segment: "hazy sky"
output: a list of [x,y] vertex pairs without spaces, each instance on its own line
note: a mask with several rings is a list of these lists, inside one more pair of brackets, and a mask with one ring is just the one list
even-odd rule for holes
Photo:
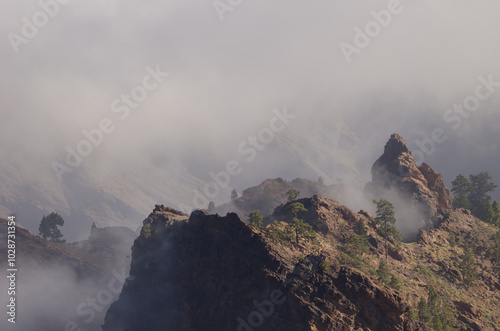
[[[430,137],[435,128],[441,129],[448,136],[433,149],[428,144],[425,161],[445,175],[448,183],[459,173],[489,171],[500,185],[500,137],[500,86],[489,87],[493,90],[466,118],[443,120],[444,112],[476,93],[480,76],[500,83],[500,46],[498,42],[500,2],[492,0],[474,2],[462,0],[380,1],[244,1],[221,14],[217,12],[212,1],[71,1],[56,8],[48,6],[54,13],[45,25],[38,1],[0,1],[1,62],[0,91],[0,134],[3,157],[31,176],[39,174],[54,175],[50,169],[52,161],[64,162],[66,145],[75,148],[84,137],[81,130],[96,129],[103,118],[110,118],[115,131],[104,135],[103,142],[88,156],[110,167],[123,167],[114,157],[122,154],[136,157],[145,151],[177,158],[199,172],[204,162],[213,167],[223,164],[232,157],[239,143],[268,123],[272,109],[287,106],[305,123],[319,109],[349,126],[359,139],[356,157],[362,183],[369,180],[371,167],[392,132],[400,132],[414,150],[422,149],[416,141]],[[112,111],[113,101],[142,84],[149,70],[158,67],[169,74],[124,120],[119,119],[125,113]],[[13,32],[21,37],[31,30],[24,26],[35,17],[41,26],[35,36],[17,44],[18,52],[12,46]],[[358,47],[348,62],[340,46]],[[370,31],[369,42],[356,34],[357,29]]]

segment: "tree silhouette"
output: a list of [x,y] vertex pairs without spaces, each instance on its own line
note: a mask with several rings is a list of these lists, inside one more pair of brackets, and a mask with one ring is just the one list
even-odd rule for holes
[[389,269],[385,260],[381,259],[379,262],[379,265],[377,271],[376,270],[377,275],[381,281],[385,284],[386,284],[389,282],[391,274]]
[[299,191],[294,189],[291,189],[287,191],[286,194],[288,197],[288,201],[291,202],[295,200],[296,200],[300,193]]
[[481,202],[486,201],[491,201],[491,197],[487,193],[493,192],[497,186],[491,181],[491,177],[488,172],[482,172],[476,175],[470,175],[469,178],[472,190],[470,196],[469,194],[469,199],[474,209],[479,206]]
[[472,206],[470,201],[468,200],[472,190],[472,186],[466,177],[461,174],[460,173],[452,183],[452,188],[451,190],[454,196],[453,205],[456,208],[460,208],[471,209]]
[[249,225],[253,227],[259,229],[263,227],[263,218],[262,213],[258,210],[254,210],[256,211],[252,211],[249,215]]
[[152,233],[151,230],[151,225],[150,223],[146,223],[143,227],[141,233],[145,238],[150,238]]
[[463,281],[466,286],[469,287],[473,284],[476,279],[477,275],[477,267],[474,261],[473,254],[469,247],[465,247],[464,254],[461,261],[460,262],[460,267],[463,277]]
[[381,235],[385,240],[386,246],[386,260],[388,257],[388,239],[392,238],[396,240],[401,240],[401,235],[396,226],[395,227],[396,220],[395,216],[394,207],[389,201],[382,199],[378,201],[374,200],[373,201],[377,206],[377,216],[375,219],[376,223],[379,224],[379,231]]
[[215,209],[215,203],[212,201],[210,201],[208,207],[208,211],[211,212]]
[[289,214],[293,214],[295,219],[297,217],[297,213],[302,212],[306,212],[307,210],[302,203],[292,203],[294,204],[290,204],[286,209],[286,213]]
[[500,227],[500,206],[499,202],[495,200],[492,205],[493,212],[493,216],[492,223],[495,225]]
[[363,236],[367,234],[367,231],[363,220],[361,219],[359,219],[356,223],[354,228],[354,232],[358,235]]
[[294,230],[295,233],[296,243],[298,243],[300,238],[302,237],[306,239],[313,239],[315,236],[314,230],[313,230],[311,225],[306,223],[305,224],[303,220],[300,219],[294,218],[293,219],[291,223],[289,223],[289,228],[293,230]]
[[43,215],[41,222],[39,226],[39,235],[46,239],[47,239],[53,242],[63,243],[67,241],[61,238],[63,237],[58,227],[64,225],[64,219],[58,214],[53,212],[47,216]]

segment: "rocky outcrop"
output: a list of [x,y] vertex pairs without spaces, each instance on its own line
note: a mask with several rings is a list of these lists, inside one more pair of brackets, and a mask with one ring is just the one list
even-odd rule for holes
[[[141,235],[134,244],[131,272],[118,301],[114,303],[107,313],[103,330],[109,331],[128,330],[288,330],[426,330],[423,326],[409,320],[406,314],[409,309],[397,292],[386,287],[378,285],[372,278],[347,266],[343,266],[321,254],[309,254],[298,261],[291,258],[280,243],[266,232],[253,229],[247,225],[233,212],[224,217],[200,211],[194,211],[188,219],[162,206],[157,206],[152,214],[143,223],[152,229],[150,236]],[[337,213],[339,218],[355,215],[341,208],[329,208],[331,213]],[[322,203],[321,199],[315,197],[311,202],[318,206]]]
[[299,190],[301,197],[310,197],[314,195],[340,200],[349,192],[349,195],[362,195],[362,189],[344,184],[337,183],[329,185],[316,181],[306,179],[298,178],[291,181],[286,181],[279,177],[274,179],[267,179],[260,184],[246,189],[242,192],[242,196],[228,203],[216,207],[212,212],[223,214],[230,212],[236,212],[243,217],[247,217],[250,212],[256,210],[260,210],[265,217],[271,214],[276,206],[287,202],[286,192],[291,189]]
[[434,193],[435,197],[437,192],[437,205],[439,208],[448,209],[452,208],[453,204],[453,199],[451,194],[444,182],[443,176],[435,171],[428,165],[423,162],[419,169],[423,175],[427,182],[429,189]]
[[443,176],[435,171],[428,165],[424,163],[419,167],[406,143],[400,135],[395,133],[391,136],[384,149],[384,153],[376,160],[371,169],[372,179],[365,187],[365,195],[370,199],[378,199],[382,198],[392,202],[395,206],[397,219],[400,219],[400,228],[406,240],[415,240],[417,234],[420,229],[434,225],[433,216],[441,209],[452,209],[452,197],[444,182]]
[[340,242],[346,240],[352,233],[352,227],[360,217],[345,206],[334,200],[329,198],[320,197],[316,195],[314,197],[301,199],[278,206],[272,215],[265,219],[265,223],[269,224],[276,220],[281,220],[289,223],[295,215],[288,214],[287,209],[291,203],[302,203],[307,210],[306,212],[302,212],[297,215],[299,218],[307,220],[314,230],[326,236],[332,237]]
[[438,208],[452,208],[452,198],[450,192],[446,187],[444,183],[443,176],[424,163],[419,167],[415,161],[411,152],[402,137],[398,134],[394,132],[385,146],[384,152],[372,166],[372,182],[368,183],[366,189],[368,193],[376,195],[384,191],[393,189],[409,197],[413,197],[424,203],[435,210]]
[[414,158],[406,143],[400,135],[395,133],[390,138],[385,146],[383,155],[374,163],[371,170],[372,176],[372,182],[367,184],[366,191],[372,195],[383,195],[385,190],[394,190],[410,198],[415,198],[429,207],[435,210],[439,208],[447,209],[452,207],[452,198],[450,192],[445,186],[443,177],[424,163],[419,167],[416,163]]

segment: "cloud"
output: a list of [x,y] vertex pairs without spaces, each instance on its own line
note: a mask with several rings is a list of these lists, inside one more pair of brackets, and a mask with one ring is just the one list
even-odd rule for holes
[[[500,81],[498,62],[500,46],[495,42],[500,23],[496,17],[500,4],[494,1],[401,1],[402,11],[392,17],[391,22],[348,64],[339,46],[342,42],[353,43],[356,27],[363,29],[373,18],[371,12],[386,9],[390,1],[369,2],[319,1],[313,4],[296,1],[278,1],[271,3],[244,2],[220,20],[211,2],[147,1],[69,2],[24,46],[16,55],[4,37],[0,57],[3,68],[0,86],[1,143],[5,158],[27,173],[30,164],[44,176],[52,176],[50,162],[64,158],[66,145],[73,146],[82,139],[81,130],[95,128],[103,117],[111,117],[118,127],[91,157],[93,162],[113,169],[127,163],[122,158],[155,160],[163,153],[203,179],[234,156],[238,143],[264,126],[273,108],[285,106],[298,112],[304,127],[313,122],[312,130],[321,130],[320,125],[311,120],[319,111],[326,119],[347,124],[359,139],[356,155],[360,185],[369,180],[369,170],[392,132],[400,132],[412,148],[417,148],[414,128],[429,134],[435,127],[443,127],[451,138],[425,160],[445,174],[448,184],[457,173],[490,171],[496,180],[500,181],[498,132],[500,95],[499,90],[455,132],[442,119],[444,111],[474,91],[478,76],[491,74]],[[141,82],[146,66],[158,65],[170,73],[169,78],[136,109],[126,121],[119,122],[110,109],[112,102]],[[5,37],[10,32],[20,33],[23,15],[30,19],[41,8],[36,1],[28,5],[10,2],[0,15],[0,30]],[[268,176],[264,166],[254,171],[249,167],[238,183],[241,189]],[[278,161],[269,156],[269,170]],[[297,174],[290,170],[284,177]]]

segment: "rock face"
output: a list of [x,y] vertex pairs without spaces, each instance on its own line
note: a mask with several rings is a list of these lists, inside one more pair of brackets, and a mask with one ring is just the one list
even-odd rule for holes
[[[406,143],[400,135],[395,133],[391,136],[384,149],[384,153],[376,161],[371,168],[372,181],[365,186],[365,194],[371,199],[383,198],[393,203],[396,208],[396,212],[400,211],[400,215],[407,218],[403,223],[415,234],[418,227],[432,225],[432,217],[440,209],[452,209],[452,197],[444,182],[443,176],[435,171],[428,165],[424,163],[420,166],[417,165],[413,156]],[[414,228],[408,223],[413,223]]]
[[[344,241],[352,234],[350,230],[354,225],[359,217],[347,207],[332,199],[316,196],[297,200],[292,203],[302,203],[308,212],[302,212],[296,216],[302,219],[307,219],[309,224],[313,227],[314,230],[322,234],[333,238],[340,242]],[[277,207],[272,215],[265,219],[265,223],[269,224],[276,220],[282,220],[286,222],[290,222],[294,216],[287,213],[287,209],[290,203],[285,204]]]
[[[162,206],[157,206],[154,211],[143,223],[152,229],[150,237],[142,235],[134,242],[131,272],[118,301],[114,303],[107,313],[103,330],[109,331],[128,330],[288,330],[427,330],[423,326],[409,320],[406,314],[409,309],[397,292],[378,284],[370,277],[357,270],[332,262],[327,271],[322,264],[328,258],[321,254],[308,254],[298,261],[292,259],[277,240],[266,232],[253,229],[247,225],[233,212],[224,217],[199,211],[193,212],[189,218]],[[344,217],[340,209],[328,208],[332,213],[339,211],[338,218]],[[320,199],[315,198],[312,203],[321,203]]]
[[436,209],[439,208],[447,209],[452,208],[452,197],[449,190],[445,187],[443,176],[434,171],[431,167],[424,163],[419,167],[416,163],[414,158],[406,143],[400,135],[395,133],[391,135],[389,140],[385,146],[383,155],[374,163],[371,170],[372,176],[372,182],[367,185],[367,191],[372,192],[394,189],[405,195],[414,197],[425,203],[428,207]]

